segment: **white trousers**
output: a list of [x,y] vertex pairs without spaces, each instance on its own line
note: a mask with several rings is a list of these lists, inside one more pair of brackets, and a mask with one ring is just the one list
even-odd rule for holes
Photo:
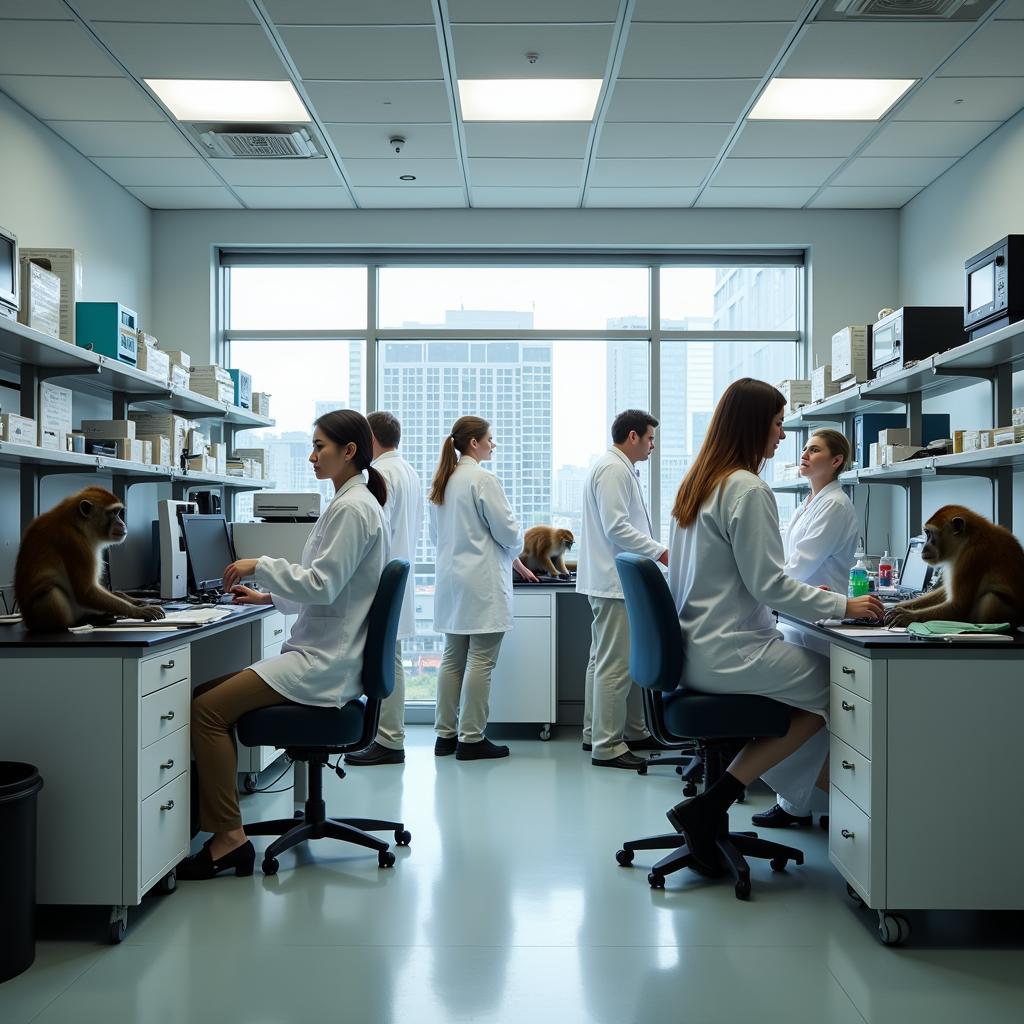
[[405,696],[405,684],[400,639],[395,644],[395,683],[393,693],[382,703],[376,740],[379,745],[394,750],[404,750],[405,729],[404,724]]
[[446,642],[438,679],[435,715],[435,731],[440,738],[451,738],[457,736],[460,742],[469,743],[482,741],[488,718],[491,676],[497,660],[504,633],[471,634],[446,634]]
[[778,803],[791,814],[805,816],[816,810],[822,810],[821,801],[827,807],[827,795],[816,788],[816,781],[829,754],[829,732],[827,728],[822,728],[782,761],[763,774],[762,779],[778,794]]

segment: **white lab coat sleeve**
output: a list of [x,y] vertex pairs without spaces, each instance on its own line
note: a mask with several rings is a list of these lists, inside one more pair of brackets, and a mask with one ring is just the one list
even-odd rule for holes
[[438,537],[437,528],[437,506],[430,501],[428,511],[428,531],[431,546],[436,549]]
[[601,525],[607,537],[620,550],[647,556],[656,561],[667,550],[665,546],[634,526],[630,522],[629,509],[633,483],[624,472],[615,467],[607,467],[595,476],[594,487]]
[[513,513],[506,496],[497,479],[489,474],[481,476],[481,483],[476,498],[478,511],[496,543],[506,550],[514,560],[522,550],[523,533]]
[[275,595],[306,605],[332,605],[358,568],[374,538],[359,510],[347,504],[338,504],[335,521],[326,525],[323,543],[308,569],[283,559],[263,556],[257,562],[256,581]]
[[840,538],[835,535],[837,524],[834,517],[819,513],[803,525],[798,538],[786,559],[784,569],[786,574],[797,580],[807,581],[817,577],[822,566],[837,547]]
[[758,601],[772,609],[809,621],[825,618],[841,618],[845,613],[847,596],[821,590],[797,581],[786,575],[777,506],[773,495],[762,487],[752,487],[741,494],[727,513],[728,533],[740,577],[750,594]]
[[273,605],[279,612],[286,615],[299,613],[302,607],[299,602],[285,598],[275,594],[271,594]]

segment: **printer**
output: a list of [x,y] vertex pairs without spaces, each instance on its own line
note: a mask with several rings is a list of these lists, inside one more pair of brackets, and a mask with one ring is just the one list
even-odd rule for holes
[[321,496],[319,492],[295,492],[259,491],[253,494],[253,518],[268,522],[277,522],[292,523],[309,522],[319,518],[321,507]]
[[258,558],[263,555],[284,559],[294,564],[301,564],[304,547],[321,510],[321,496],[319,492],[295,492],[261,491],[253,494],[253,518],[263,521],[233,524],[232,536],[237,558]]

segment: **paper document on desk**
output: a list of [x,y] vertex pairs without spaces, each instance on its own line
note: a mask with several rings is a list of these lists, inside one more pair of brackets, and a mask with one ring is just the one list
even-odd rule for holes
[[905,627],[865,627],[834,625],[829,625],[828,629],[844,636],[867,637],[882,637],[894,635],[906,635],[907,631]]
[[236,613],[232,609],[220,607],[200,608],[168,611],[163,619],[149,621],[141,619],[125,618],[117,620],[116,626],[130,628],[179,628],[203,625],[222,620]]
[[[125,633],[138,632],[138,624],[124,625],[96,626],[89,624],[79,626],[70,627],[69,632],[73,634],[90,634],[96,632],[118,632]],[[162,625],[157,622],[145,624],[148,630],[162,632],[174,632],[183,627],[176,625]]]

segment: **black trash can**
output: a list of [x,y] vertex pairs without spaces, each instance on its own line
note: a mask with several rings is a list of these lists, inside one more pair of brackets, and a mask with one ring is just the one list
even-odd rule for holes
[[44,783],[35,767],[26,763],[0,761],[0,917],[6,934],[0,942],[0,983],[25,971],[35,959],[36,830],[37,795]]

